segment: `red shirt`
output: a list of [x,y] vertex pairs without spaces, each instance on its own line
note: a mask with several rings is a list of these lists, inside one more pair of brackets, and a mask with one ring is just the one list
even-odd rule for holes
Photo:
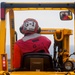
[[49,51],[48,50],[51,44],[51,41],[47,38],[44,36],[40,36],[38,37],[29,39],[24,41],[25,40],[21,39],[15,43],[14,48],[14,52],[13,63],[13,67],[16,68],[20,68],[21,58],[23,54],[24,53],[28,53],[32,52],[36,53],[41,50],[44,50],[46,52],[44,53],[49,53]]

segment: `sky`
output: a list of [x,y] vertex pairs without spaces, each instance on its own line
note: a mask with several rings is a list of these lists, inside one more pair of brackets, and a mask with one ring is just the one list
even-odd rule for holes
[[[38,10],[34,11],[28,11],[30,10],[26,11],[18,11],[20,12],[16,11],[15,11],[14,17],[15,15],[15,25],[16,27],[15,28],[18,34],[18,39],[22,38],[24,36],[20,33],[19,28],[23,23],[24,20],[28,18],[33,18],[37,20],[40,27],[53,28],[68,28],[73,30],[74,26],[72,25],[74,24],[73,20],[69,21],[61,21],[59,17],[59,15],[60,11],[49,11],[51,10],[44,11],[46,10],[39,11],[41,10],[37,11]],[[75,0],[0,0],[0,2],[41,2],[39,3],[44,2],[75,2]],[[9,32],[9,20],[8,22],[9,18],[9,13],[7,13],[6,18],[6,23],[7,27],[6,25],[7,32],[6,36],[7,34],[6,41],[6,45],[9,45],[10,43],[10,42],[9,38],[10,40],[9,35],[10,35]],[[74,46],[74,37],[73,39],[74,35],[71,35],[70,39],[71,38],[70,42],[72,46],[73,44]],[[54,42],[53,41],[53,36],[51,35],[45,35],[52,40],[52,46]],[[73,18],[74,20],[74,17]]]

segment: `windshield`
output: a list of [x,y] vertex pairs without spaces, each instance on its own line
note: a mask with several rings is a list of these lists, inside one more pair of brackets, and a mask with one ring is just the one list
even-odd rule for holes
[[[55,29],[61,28],[65,28],[73,30],[73,35],[70,35],[70,53],[73,53],[74,51],[74,15],[72,12],[73,17],[72,20],[68,20],[64,21],[60,19],[60,12],[63,10],[58,11],[60,10],[55,10],[57,11],[53,10],[52,11],[50,10],[45,10],[47,11],[43,10],[42,11],[38,10],[40,11],[35,10],[37,11],[33,11],[29,10],[31,11],[18,11],[20,12],[16,11],[15,10],[14,17],[15,15],[14,21],[15,19],[15,28],[18,34],[18,39],[19,39],[24,36],[20,33],[19,28],[23,23],[24,20],[28,18],[33,18],[37,20],[40,27],[43,28],[57,28]],[[50,50],[51,48],[51,52],[53,52],[53,48],[54,40],[53,35],[44,35],[47,36],[50,40],[51,38],[52,44]],[[8,38],[9,40],[9,36],[7,36]],[[9,44],[9,42],[6,43]],[[7,31],[9,32],[8,29]],[[65,11],[64,9],[63,11]],[[8,26],[7,28],[9,28]],[[72,57],[74,57],[73,55]]]

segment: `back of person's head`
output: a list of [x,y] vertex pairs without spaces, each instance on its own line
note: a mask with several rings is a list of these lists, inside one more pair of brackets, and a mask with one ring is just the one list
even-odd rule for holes
[[38,23],[35,19],[30,18],[26,19],[23,23],[23,24],[20,28],[20,32],[25,35],[26,34],[27,34],[40,33],[41,29],[38,24]]

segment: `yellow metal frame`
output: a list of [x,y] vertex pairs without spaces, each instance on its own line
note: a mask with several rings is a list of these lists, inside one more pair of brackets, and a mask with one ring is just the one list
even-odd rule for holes
[[[12,21],[15,21],[13,19],[14,18],[14,11],[23,11],[23,10],[70,10],[72,13],[75,13],[75,8],[68,8],[68,7],[64,7],[64,8],[63,7],[61,8],[60,7],[57,7],[57,8],[54,7],[53,9],[52,7],[26,7],[24,8],[25,7],[21,8],[19,7],[19,8],[17,8],[16,7],[14,8],[12,7],[12,8],[6,8],[5,15],[7,14],[8,11],[10,16],[9,18],[10,18],[10,33],[13,33],[10,35],[10,38],[11,38],[10,43],[11,43],[11,52],[13,54],[13,46],[15,41],[15,37],[14,38],[15,30],[12,28]],[[0,50],[0,56],[1,54],[5,54],[5,51],[6,49],[5,49],[5,41],[6,41],[6,19],[3,20],[0,20],[0,23],[1,25],[0,25],[0,49],[2,49]],[[41,34],[53,34],[55,36],[54,38],[59,41],[63,39],[63,33],[64,35],[68,34],[68,35],[71,35],[72,34],[72,31],[71,30],[65,29],[64,30],[63,29],[55,29],[56,30],[57,30],[56,33],[59,33],[59,31],[62,31],[62,35],[61,34],[62,38],[61,39],[57,39],[55,32],[50,32],[46,30],[52,30],[53,31],[54,29],[49,29],[48,28],[47,29],[45,28],[45,29],[42,29],[42,31]],[[66,44],[66,39],[68,39],[69,40],[69,37],[67,36],[67,38],[66,37],[64,37],[64,48],[68,48],[69,51],[69,47],[68,46],[69,46],[69,41],[68,44]],[[75,19],[74,19],[74,47],[75,47]],[[38,3],[25,3],[25,4],[38,4]],[[53,3],[41,3],[41,4],[53,4]],[[12,5],[12,4],[18,4],[18,3],[7,3],[7,4],[11,4]],[[58,75],[64,75],[64,73],[62,73]],[[59,4],[66,4],[66,3],[59,3]],[[11,58],[14,57],[11,55]],[[26,73],[27,75],[31,75]],[[24,4],[24,3],[21,3],[21,4]],[[55,4],[58,4],[58,3],[55,3]],[[52,73],[50,73],[51,75]],[[1,59],[0,59],[1,62]],[[45,74],[46,75],[45,73],[43,75]],[[74,49],[75,50],[75,48]],[[11,64],[12,65],[12,63]],[[1,65],[0,66],[1,67]],[[49,73],[47,75],[48,75]],[[67,4],[68,4],[68,3]],[[13,22],[14,23],[14,22]],[[13,25],[14,26],[14,25]],[[12,60],[11,60],[12,61]],[[12,67],[12,66],[11,66]],[[1,69],[0,69],[1,70]],[[33,73],[32,73],[33,74]],[[53,73],[54,74],[54,73]],[[56,73],[55,73],[56,74]],[[13,74],[12,75],[13,75]],[[34,75],[35,75],[35,74]]]
[[[59,8],[61,7],[57,8],[49,8],[45,7],[47,8],[41,8],[43,7],[39,8],[33,7],[35,8],[28,7],[30,8],[12,8],[13,11],[17,11],[30,10],[69,10],[73,13],[75,13],[75,9],[73,8],[66,8],[68,7],[64,8]],[[10,8],[7,8],[6,11],[6,13],[10,11]],[[75,18],[74,20],[74,34],[75,32]],[[25,3],[26,4],[39,4],[37,3]],[[53,3],[42,3],[43,4],[53,4]],[[10,4],[19,4],[17,3],[7,3]],[[74,44],[75,42],[75,33],[74,35]],[[59,3],[60,4],[69,4],[67,3]],[[54,3],[55,4],[59,4],[58,3]],[[21,4],[25,4],[23,3],[21,3]],[[75,48],[75,43],[74,46]],[[75,50],[75,49],[74,48],[74,50]]]

